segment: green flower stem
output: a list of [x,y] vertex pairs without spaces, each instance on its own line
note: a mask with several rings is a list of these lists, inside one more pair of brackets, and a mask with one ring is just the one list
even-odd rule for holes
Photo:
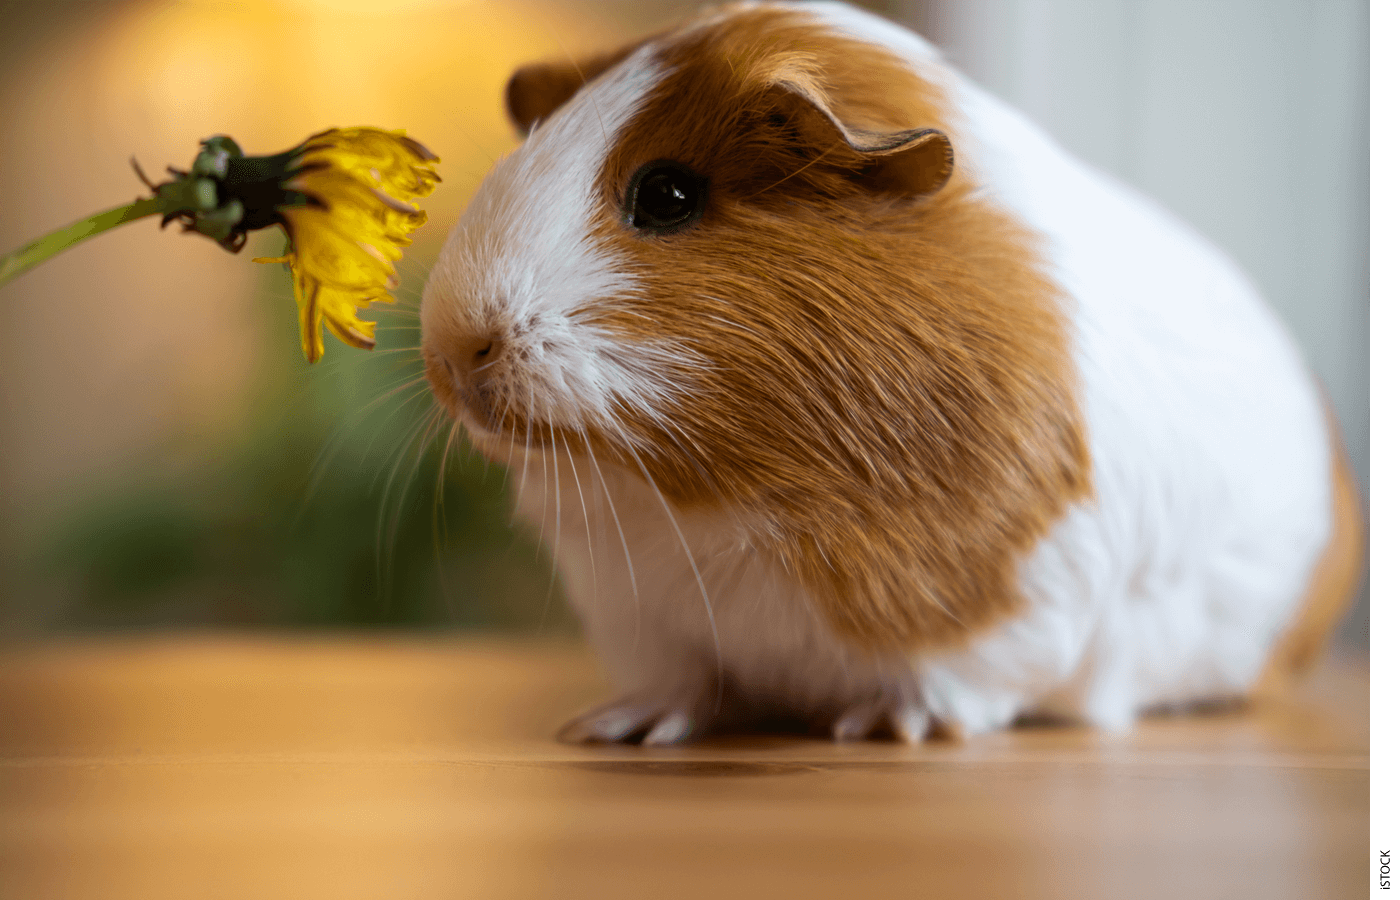
[[79,242],[131,221],[164,212],[165,201],[158,197],[149,197],[99,213],[48,234],[9,254],[0,259],[0,287],[20,274]]

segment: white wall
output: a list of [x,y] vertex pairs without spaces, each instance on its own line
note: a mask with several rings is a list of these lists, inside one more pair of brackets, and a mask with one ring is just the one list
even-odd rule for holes
[[[1073,152],[1159,199],[1236,257],[1287,322],[1331,395],[1363,490],[1369,485],[1368,282],[1368,7],[1365,0],[909,0],[895,12],[940,45],[953,63],[1040,122]],[[1364,640],[1365,600],[1343,632],[1355,643]]]

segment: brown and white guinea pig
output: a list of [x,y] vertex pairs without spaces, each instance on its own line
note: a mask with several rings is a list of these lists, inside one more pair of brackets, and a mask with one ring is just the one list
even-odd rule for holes
[[511,467],[523,512],[552,546],[572,604],[618,686],[618,699],[565,725],[563,740],[680,742],[729,717],[795,716],[846,740],[888,730],[905,740],[1002,728],[1022,714],[1068,716],[1110,728],[1126,728],[1141,711],[1248,694],[1268,672],[1296,667],[1316,651],[1349,595],[1358,564],[1359,528],[1354,492],[1319,393],[1284,330],[1230,261],[1152,204],[1073,159],[1024,118],[964,79],[916,35],[843,4],[725,6],[670,32],[589,60],[524,68],[509,82],[507,105],[525,140],[487,176],[442,252],[423,295],[421,348],[434,392],[484,454]]

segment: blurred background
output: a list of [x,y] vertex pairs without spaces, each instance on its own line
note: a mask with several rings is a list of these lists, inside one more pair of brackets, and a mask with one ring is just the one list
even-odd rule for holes
[[[201,137],[227,132],[252,154],[279,152],[324,127],[366,124],[405,129],[442,156],[443,186],[423,203],[431,216],[401,265],[400,305],[379,311],[381,348],[366,354],[328,340],[326,359],[310,368],[300,356],[290,284],[281,267],[252,265],[252,256],[280,254],[281,235],[257,234],[241,255],[142,221],[72,250],[0,289],[0,448],[0,636],[15,640],[59,632],[169,627],[494,629],[564,633],[574,628],[536,538],[512,530],[502,473],[427,428],[431,405],[417,361],[416,295],[442,241],[487,168],[515,142],[501,107],[501,86],[520,63],[586,53],[662,28],[700,4],[677,2],[453,2],[449,0],[134,0],[0,3],[0,248],[5,249],[142,192],[127,160],[134,155],[149,173],[189,165]],[[1333,399],[1363,491],[1368,480],[1367,7],[1365,0],[895,0],[865,4],[934,38],[955,64],[1038,120],[1073,152],[1154,196],[1231,252],[1291,327]],[[1342,637],[1364,647],[1368,607],[1363,589]]]

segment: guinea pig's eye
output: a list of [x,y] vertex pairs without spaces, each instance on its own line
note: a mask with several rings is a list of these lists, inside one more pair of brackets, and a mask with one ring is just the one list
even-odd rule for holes
[[633,176],[628,190],[626,210],[634,227],[655,233],[670,233],[698,220],[703,212],[707,191],[707,179],[680,163],[668,160],[656,160],[641,166]]

